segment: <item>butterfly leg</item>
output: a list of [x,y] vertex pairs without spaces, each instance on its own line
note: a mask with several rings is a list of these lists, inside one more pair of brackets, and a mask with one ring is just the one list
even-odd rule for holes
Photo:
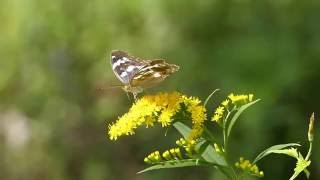
[[137,97],[137,95],[138,93],[133,92],[133,94],[135,102],[138,100]]

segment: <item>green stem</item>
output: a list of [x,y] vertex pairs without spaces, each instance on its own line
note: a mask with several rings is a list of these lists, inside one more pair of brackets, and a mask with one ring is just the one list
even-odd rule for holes
[[227,134],[226,129],[227,121],[232,111],[228,111],[228,115],[227,113],[226,117],[223,122],[223,133],[224,147],[225,153],[227,149],[227,143],[228,139],[227,138]]
[[227,131],[226,133],[228,119],[232,113],[235,109],[234,107],[230,112],[228,109],[228,112],[225,119],[224,118],[223,125],[223,132],[224,148],[224,156],[227,162],[228,166],[231,170],[233,174],[234,179],[236,180],[240,179],[239,178],[232,165],[230,165],[227,153],[227,143],[228,145]]
[[205,134],[209,137],[211,143],[212,142],[217,142],[212,134],[209,130],[209,128],[208,130],[206,126],[204,126],[204,130]]
[[312,149],[313,144],[312,141],[309,141],[309,148],[308,153],[306,157],[306,160],[310,160],[309,159],[311,155]]
[[215,93],[221,89],[215,89],[207,98],[204,103],[205,108],[208,102]]

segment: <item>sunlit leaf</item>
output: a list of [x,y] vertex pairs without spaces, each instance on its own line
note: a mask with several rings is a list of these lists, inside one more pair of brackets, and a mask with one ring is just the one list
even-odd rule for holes
[[164,169],[176,168],[192,166],[214,166],[214,164],[202,161],[198,159],[188,159],[184,160],[173,160],[164,162],[160,164],[155,165],[145,169],[137,173],[142,173],[153,170]]
[[257,156],[253,162],[253,164],[255,164],[260,160],[266,156],[276,151],[276,150],[280,150],[288,147],[292,147],[301,146],[300,144],[294,143],[289,143],[287,144],[281,144],[272,146],[268,148],[263,151]]
[[187,139],[191,131],[191,129],[187,126],[184,124],[180,122],[177,122],[172,125],[182,134],[182,136],[186,139]]
[[301,154],[299,152],[299,156],[297,161],[296,166],[294,170],[294,173],[290,179],[291,180],[295,179],[302,171],[304,171],[307,177],[308,178],[309,178],[310,172],[306,169],[311,163],[311,161],[309,160],[305,160]]
[[207,147],[202,154],[202,157],[207,161],[213,163],[218,164],[222,166],[227,166],[227,163],[224,157],[215,151],[215,150],[212,145],[211,145],[207,146]]

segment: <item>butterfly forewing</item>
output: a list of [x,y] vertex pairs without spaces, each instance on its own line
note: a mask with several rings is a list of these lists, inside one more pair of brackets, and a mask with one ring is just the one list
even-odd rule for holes
[[129,84],[131,80],[137,72],[139,72],[140,69],[146,65],[147,65],[147,63],[143,61],[139,61],[132,57],[127,54],[126,52],[122,51],[114,50],[116,51],[112,51],[111,56],[111,62],[112,68],[115,74],[120,81],[125,84]]

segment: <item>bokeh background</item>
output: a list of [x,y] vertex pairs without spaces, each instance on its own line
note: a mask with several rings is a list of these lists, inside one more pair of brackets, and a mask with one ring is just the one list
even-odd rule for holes
[[[253,0],[199,0],[195,1],[175,0],[152,1],[148,0],[117,1],[105,0],[76,1],[68,0],[45,1],[41,0],[1,0],[0,6],[0,180],[121,180],[127,179],[140,180],[181,179],[187,180],[196,179],[225,179],[216,169],[200,168],[190,168],[158,171],[137,175],[136,172],[147,167],[143,162],[143,158],[151,151],[168,149],[173,146],[178,134],[173,130],[168,130],[168,135],[164,136],[166,130],[161,128],[139,129],[135,136],[124,137],[112,143],[107,137],[107,124],[111,123],[128,110],[132,102],[121,89],[112,89],[97,92],[96,88],[119,84],[110,67],[109,58],[111,49],[120,49],[142,58],[166,58],[168,62],[180,65],[180,71],[169,78],[159,86],[148,90],[148,94],[160,91],[178,91],[204,99],[216,88],[221,88],[219,95],[210,103],[211,111],[229,92],[246,93],[251,92],[263,100],[243,114],[232,135],[231,149],[234,160],[241,155],[251,159],[265,148],[274,144],[293,142],[299,142],[304,145],[300,150],[306,153],[308,146],[307,138],[308,118],[312,112],[316,112],[316,119],[320,120],[320,1],[280,0],[257,1]],[[274,155],[261,161],[258,165],[265,173],[265,179],[289,179],[296,162],[288,157]],[[320,134],[318,125],[311,169],[311,179],[320,179]]]

